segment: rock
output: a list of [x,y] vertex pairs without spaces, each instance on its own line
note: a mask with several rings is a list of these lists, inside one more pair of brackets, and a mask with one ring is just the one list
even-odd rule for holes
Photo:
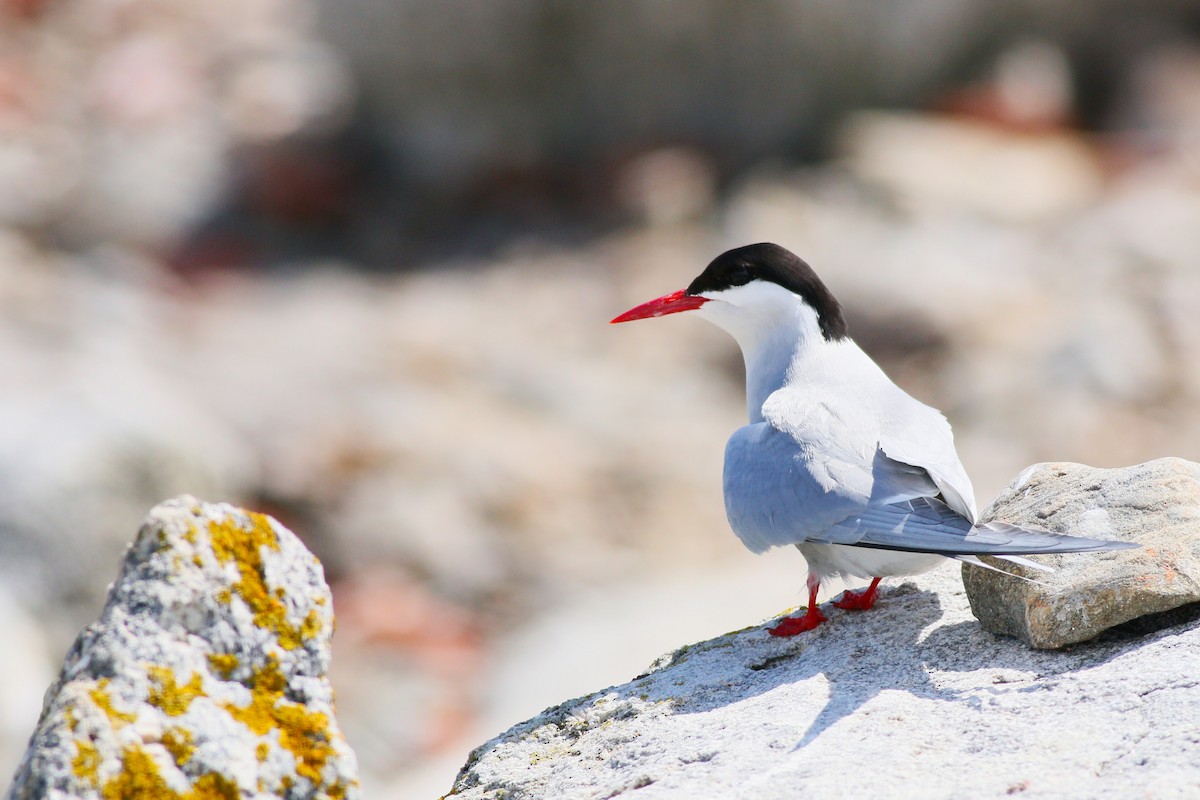
[[1108,553],[1035,556],[1035,560],[1055,568],[1054,573],[1014,570],[1042,582],[1037,584],[1014,580],[992,572],[964,567],[963,578],[973,613],[989,631],[1018,637],[1036,648],[1056,648],[1090,639],[1114,626],[1200,601],[1200,465],[1171,457],[1121,469],[1102,469],[1068,463],[1038,464],[1022,472],[982,515],[984,520],[997,519],[1059,532],[1140,542],[1143,548]]
[[813,633],[786,640],[774,639],[760,625],[679,649],[630,682],[555,706],[475,749],[449,792],[454,798],[610,798],[636,788],[638,800],[685,797],[780,798],[871,795],[886,785],[895,797],[993,797],[1026,792],[1039,797],[1120,796],[1174,796],[1197,781],[1195,717],[1200,707],[1200,686],[1192,668],[1200,654],[1200,619],[1138,639],[1119,638],[1066,651],[1033,651],[1014,640],[989,634],[973,621],[956,571],[941,569],[886,592],[876,609],[867,613],[830,611],[831,621]]
[[99,621],[83,631],[68,655],[60,676],[48,693],[41,718],[8,796],[13,799],[53,797],[224,797],[261,795],[328,798],[358,797],[357,764],[335,721],[332,690],[327,677],[333,621],[332,604],[320,564],[287,529],[265,516],[184,496],[155,507],[129,550]]

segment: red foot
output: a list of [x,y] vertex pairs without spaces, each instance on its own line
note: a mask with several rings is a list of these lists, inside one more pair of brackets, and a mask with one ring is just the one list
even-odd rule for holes
[[877,577],[872,582],[868,588],[859,592],[845,591],[840,599],[833,602],[834,606],[841,609],[860,611],[872,608],[878,597],[878,586],[881,579]]
[[819,608],[812,607],[803,615],[785,618],[775,627],[767,630],[771,635],[779,637],[788,637],[812,630],[819,626],[826,619]]

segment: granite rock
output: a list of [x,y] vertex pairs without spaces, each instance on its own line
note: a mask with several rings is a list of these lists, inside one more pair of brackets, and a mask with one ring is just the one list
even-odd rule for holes
[[1170,457],[1120,469],[1102,469],[1067,462],[1033,465],[1014,480],[984,512],[983,519],[998,519],[1065,533],[1140,542],[1142,548],[1107,553],[1034,556],[1035,560],[1054,568],[1054,573],[1014,570],[1040,581],[1035,584],[964,566],[963,579],[973,612],[987,630],[1018,637],[1036,648],[1056,648],[1090,639],[1112,627],[1200,602],[1200,464]]
[[359,795],[356,761],[335,720],[332,688],[327,678],[333,622],[332,604],[320,564],[290,532],[268,517],[221,504],[206,504],[183,496],[154,508],[128,552],[99,621],[84,630],[68,654],[60,676],[47,694],[40,721],[8,795],[12,800],[49,797],[223,797],[263,795],[291,798],[345,798]]
[[1118,796],[1185,797],[1200,780],[1194,719],[1200,707],[1200,685],[1191,666],[1200,655],[1200,619],[1144,635],[1127,634],[1064,651],[1040,651],[985,631],[973,620],[956,570],[942,568],[884,592],[875,610],[864,613],[828,609],[831,622],[808,634],[781,641],[756,626],[678,649],[632,680],[553,707],[474,749],[447,796],[512,800],[610,798],[635,790],[638,800],[689,797],[777,799],[814,796],[870,796],[886,785],[889,798],[969,798],[1027,794],[1041,798]]

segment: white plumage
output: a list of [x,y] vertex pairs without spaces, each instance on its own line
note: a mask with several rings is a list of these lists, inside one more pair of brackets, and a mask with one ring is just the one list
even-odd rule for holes
[[727,443],[723,491],[730,526],[754,553],[787,544],[798,546],[809,564],[809,607],[807,615],[786,621],[772,632],[785,636],[815,627],[823,619],[815,601],[820,582],[829,577],[873,578],[868,591],[847,594],[836,604],[844,608],[870,608],[880,578],[918,574],[952,557],[983,567],[977,556],[987,554],[1031,565],[1021,554],[1118,549],[1137,545],[1069,536],[999,523],[978,524],[973,488],[955,450],[951,428],[943,414],[906,394],[849,338],[839,304],[802,260],[777,245],[757,244],[727,252],[715,259],[687,289],[640,306],[615,319],[614,323],[688,310],[724,329],[735,338],[745,358],[748,424],[735,432]]

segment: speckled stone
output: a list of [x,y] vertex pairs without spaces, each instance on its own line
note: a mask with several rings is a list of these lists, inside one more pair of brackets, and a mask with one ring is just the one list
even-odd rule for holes
[[1191,798],[1200,782],[1196,717],[1200,704],[1200,683],[1193,668],[1200,660],[1200,617],[1146,635],[1126,631],[1068,650],[1035,650],[1014,639],[987,633],[971,616],[958,571],[947,565],[897,587],[885,585],[874,610],[859,613],[826,606],[829,621],[814,631],[786,639],[769,636],[763,624],[678,649],[632,680],[557,705],[474,749],[447,796],[459,800],[677,800],[682,797],[745,800],[883,796],[913,800],[1023,797],[1053,800],[1100,797]]
[[327,678],[333,626],[332,603],[320,564],[289,531],[268,517],[221,504],[208,504],[183,496],[153,508],[127,555],[99,620],[80,633],[47,697],[42,715],[8,796],[12,798],[76,797],[209,798],[272,796],[291,798],[345,798],[359,796],[356,760],[335,722],[332,688]]
[[1020,638],[1035,648],[1057,648],[1093,638],[1114,626],[1200,602],[1200,465],[1172,457],[1120,469],[1102,469],[1071,463],[1042,463],[1029,468],[1010,484],[982,515],[984,520],[998,519],[1066,533],[1139,542],[1143,548],[1105,553],[1034,556],[1035,560],[1055,568],[1052,574],[1012,568],[1042,583],[1034,584],[968,566],[963,567],[963,578],[972,611],[987,630]]

